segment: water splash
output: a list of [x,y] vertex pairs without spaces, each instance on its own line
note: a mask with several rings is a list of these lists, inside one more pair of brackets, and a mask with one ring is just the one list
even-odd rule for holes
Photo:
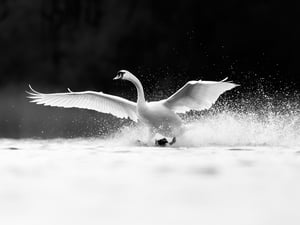
[[[259,83],[257,88],[253,91],[249,90],[247,91],[243,90],[240,96],[238,91],[231,93],[225,93],[211,109],[200,112],[192,111],[182,116],[186,127],[185,131],[177,140],[177,146],[195,147],[208,146],[271,146],[295,147],[300,146],[300,96],[295,92],[289,93],[287,88],[279,90],[269,86],[264,86]],[[147,129],[142,127],[136,127],[128,126],[122,128],[118,133],[113,135],[113,140],[121,144],[135,144],[137,139],[143,140],[147,140]]]
[[269,114],[263,118],[259,115],[250,113],[242,114],[231,112],[224,112],[219,114],[204,117],[193,122],[188,123],[186,131],[181,140],[179,138],[179,145],[198,146],[213,146],[217,145],[230,146],[300,146],[300,122],[299,115],[276,115],[272,113]]
[[[208,115],[192,119],[185,124],[185,131],[177,140],[176,146],[194,147],[215,146],[278,146],[291,147],[300,146],[300,114],[288,115],[277,115],[273,113],[270,113],[263,118],[258,114],[246,113],[248,114],[241,114],[234,112],[223,112],[218,114]],[[117,133],[112,136],[112,142],[118,145],[135,145],[137,140],[137,139],[147,141],[147,128],[138,126],[134,127],[124,127]]]

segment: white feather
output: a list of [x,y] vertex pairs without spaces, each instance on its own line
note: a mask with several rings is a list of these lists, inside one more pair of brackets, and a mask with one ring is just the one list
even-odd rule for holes
[[108,113],[120,118],[129,118],[137,123],[136,103],[133,102],[120,97],[115,96],[102,93],[102,92],[87,91],[81,92],[72,92],[69,88],[67,93],[54,93],[48,94],[40,93],[36,91],[29,85],[31,92],[26,92],[29,94],[28,98],[33,99],[30,101],[37,104],[41,104],[47,106],[54,106],[68,108],[80,108],[93,110],[104,113]]
[[221,94],[240,85],[229,82],[224,82],[228,79],[226,78],[221,81],[189,81],[180,89],[174,94],[167,99],[163,101],[164,105],[174,111],[178,113],[183,113],[190,110],[201,110],[208,109],[214,104]]

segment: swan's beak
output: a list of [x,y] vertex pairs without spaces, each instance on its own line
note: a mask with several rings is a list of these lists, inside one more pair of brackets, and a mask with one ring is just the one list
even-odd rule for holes
[[122,76],[121,75],[117,75],[117,76],[113,78],[113,80],[117,80],[121,78]]

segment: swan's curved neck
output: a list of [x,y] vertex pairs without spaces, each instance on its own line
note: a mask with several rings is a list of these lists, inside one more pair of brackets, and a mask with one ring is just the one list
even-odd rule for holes
[[138,97],[137,102],[139,104],[144,104],[145,102],[145,97],[143,87],[140,81],[139,80],[139,79],[132,75],[129,80],[134,84],[137,90]]

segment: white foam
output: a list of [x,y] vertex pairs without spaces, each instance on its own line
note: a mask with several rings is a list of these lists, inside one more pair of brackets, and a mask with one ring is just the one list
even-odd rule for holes
[[[300,146],[300,118],[298,113],[292,114],[275,114],[271,112],[264,113],[263,118],[260,114],[252,113],[240,113],[227,111],[215,114],[203,116],[196,118],[190,119],[191,121],[186,123],[185,133],[178,137],[176,146],[196,147],[215,146],[280,146],[289,147]],[[147,128],[139,126],[131,127],[124,127],[116,134],[111,137],[110,136],[111,144],[118,145],[134,145],[138,139],[141,140],[147,140]]]
[[216,145],[227,146],[300,146],[300,126],[299,116],[278,116],[270,114],[267,118],[261,119],[259,116],[251,114],[239,114],[226,112],[220,114],[207,117],[187,124],[187,130],[179,142],[180,145],[195,146],[212,146]]

